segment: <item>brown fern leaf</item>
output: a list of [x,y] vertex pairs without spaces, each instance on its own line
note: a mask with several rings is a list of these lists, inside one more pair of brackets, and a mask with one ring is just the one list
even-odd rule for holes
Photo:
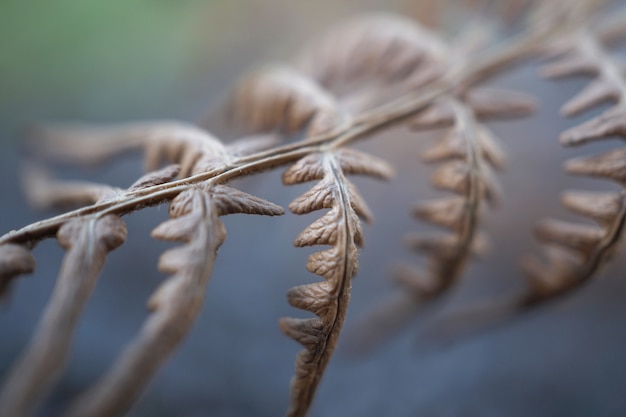
[[[534,99],[522,93],[473,86],[469,89],[461,88],[446,95],[408,121],[408,126],[413,130],[445,128],[443,136],[423,156],[424,162],[440,164],[430,179],[435,188],[452,192],[455,196],[442,198],[418,204],[413,211],[414,215],[423,221],[448,230],[442,233],[432,233],[422,236],[413,234],[406,238],[408,246],[426,256],[427,269],[423,271],[410,266],[398,265],[394,268],[393,277],[410,294],[396,294],[366,315],[355,334],[355,349],[365,353],[402,327],[424,307],[448,292],[461,277],[470,258],[485,252],[488,246],[486,236],[479,229],[483,207],[487,203],[494,206],[501,191],[493,171],[506,165],[506,156],[494,135],[482,122],[526,116],[534,110]],[[460,63],[469,61],[476,53],[494,40],[496,34],[473,23],[467,26],[456,41],[448,47],[448,64],[453,68]]]
[[[526,256],[522,263],[528,279],[528,288],[524,293],[480,303],[461,310],[446,319],[438,321],[438,328],[443,328],[446,333],[456,333],[455,337],[500,324],[523,311],[581,287],[603,266],[615,251],[621,236],[626,213],[625,191],[596,193],[580,191],[568,191],[561,196],[564,206],[575,213],[594,220],[597,225],[579,224],[549,219],[543,221],[536,227],[536,236],[545,246],[545,261],[533,256]],[[593,108],[607,101],[616,101],[616,105],[602,114],[561,134],[561,143],[566,146],[575,146],[616,135],[624,137],[626,130],[622,126],[622,120],[626,114],[625,100],[626,82],[618,61],[611,57],[602,42],[611,42],[626,33],[626,22],[622,16],[597,25],[590,29],[587,22],[594,16],[592,12],[604,4],[604,0],[584,2],[545,2],[539,10],[538,21],[542,15],[562,16],[564,32],[543,49],[552,56],[552,62],[544,67],[542,72],[546,77],[557,78],[582,75],[597,76],[597,80],[562,108],[563,115],[574,115]],[[621,148],[596,157],[578,158],[567,162],[565,168],[572,174],[592,176],[614,180],[623,186],[626,182],[624,152]],[[544,26],[560,19],[543,20]]]
[[[23,189],[30,204],[39,209],[62,208],[77,206],[81,207],[115,201],[116,199],[133,193],[149,187],[166,183],[170,181],[178,175],[179,169],[178,165],[173,165],[166,167],[161,170],[149,173],[140,178],[126,190],[104,184],[81,181],[61,181],[52,179],[42,167],[34,164],[27,164],[24,170]],[[14,248],[24,248],[16,245],[7,245],[9,252],[4,256],[0,252],[0,262],[15,262],[15,271],[8,270],[4,273],[0,273],[0,298],[8,292],[10,282],[17,274],[29,272],[28,265],[34,265],[34,261],[30,262],[28,253],[23,253],[22,258],[18,256],[20,252]],[[52,236],[64,225],[62,221],[58,228],[53,228],[49,231]],[[35,246],[39,240],[26,241],[29,246]],[[133,207],[137,209],[141,207]]]
[[97,416],[108,417],[122,415],[136,400],[152,377],[187,334],[201,309],[208,283],[212,272],[217,250],[226,237],[225,229],[218,217],[225,214],[238,213],[269,215],[280,215],[284,212],[282,208],[266,201],[226,186],[206,185],[186,190],[173,200],[170,209],[170,219],[154,229],[153,236],[158,239],[183,242],[184,246],[169,250],[162,255],[159,262],[159,270],[172,274],[149,299],[148,307],[151,312],[139,335],[125,351],[110,372],[76,402],[67,415],[72,416]]
[[75,219],[65,223],[58,233],[58,241],[67,251],[54,291],[31,342],[11,371],[0,393],[0,417],[26,416],[48,392],[64,367],[69,352],[74,331],[81,313],[92,291],[100,271],[104,265],[107,253],[122,244],[126,237],[126,227],[119,217],[112,215],[99,218]]
[[[522,114],[522,108],[529,112],[532,107],[528,98],[515,94],[505,95],[498,100],[502,105],[500,109],[486,110],[492,106],[484,100],[458,99],[450,96],[411,122],[411,127],[418,129],[449,126],[437,143],[425,152],[423,159],[427,162],[441,164],[430,179],[434,187],[452,192],[457,195],[419,203],[414,209],[414,215],[423,221],[447,230],[425,235],[412,234],[405,239],[409,247],[426,256],[427,269],[423,271],[411,266],[399,265],[394,268],[393,277],[410,295],[398,294],[383,303],[366,316],[356,336],[360,342],[356,349],[365,352],[372,349],[381,341],[402,327],[428,304],[446,294],[461,277],[471,256],[483,255],[488,247],[486,235],[479,230],[484,203],[494,204],[499,194],[499,186],[492,171],[503,167],[506,162],[506,157],[496,138],[480,121],[489,119]],[[489,91],[482,97],[489,97],[493,92]]]
[[174,121],[159,121],[98,127],[74,125],[62,126],[43,126],[32,132],[37,144],[36,151],[46,155],[46,158],[53,158],[78,163],[91,164],[98,163],[124,152],[142,148],[145,152],[145,168],[148,172],[158,169],[163,159],[180,165],[180,176],[184,178],[190,175],[225,167],[231,159],[231,155],[226,146],[207,132],[193,125]]
[[99,201],[103,201],[110,199],[123,192],[123,190],[118,188],[102,184],[82,181],[58,181],[51,179],[48,175],[42,168],[31,165],[24,170],[23,182],[27,200],[35,208],[41,210],[52,208],[64,209],[74,207],[80,207],[94,204]]
[[[564,206],[575,213],[593,220],[597,225],[576,224],[547,219],[538,225],[536,233],[539,240],[548,244],[547,263],[541,263],[535,258],[527,258],[524,264],[531,285],[522,304],[526,306],[557,297],[581,286],[592,278],[607,262],[615,251],[621,239],[626,218],[626,199],[624,190],[612,193],[592,193],[580,191],[569,191],[562,196]],[[592,75],[596,78],[580,93],[563,106],[562,113],[566,116],[573,116],[592,109],[606,102],[615,102],[613,107],[596,117],[564,132],[561,136],[561,143],[565,146],[578,146],[593,141],[609,139],[616,135],[626,138],[626,79],[622,63],[615,59],[605,47],[597,33],[583,27],[569,45],[569,49],[564,50],[542,71],[545,75],[555,78],[578,75]],[[597,156],[572,159],[565,164],[565,169],[569,174],[596,177],[614,181],[626,188],[626,148],[618,148]]]
[[[531,96],[514,91],[481,87],[468,91],[463,100],[473,112],[478,121],[486,121],[524,117],[529,115],[535,108],[535,102]],[[409,121],[409,126],[415,130],[438,128],[444,128],[452,126],[456,123],[456,117],[453,106],[450,101],[443,100],[420,113]],[[498,164],[498,160],[493,162]]]
[[381,161],[368,155],[347,149],[312,154],[300,160],[285,171],[283,178],[284,184],[296,184],[317,180],[321,181],[290,204],[289,209],[296,214],[303,214],[326,208],[331,210],[304,230],[295,240],[295,246],[331,245],[330,249],[315,253],[309,257],[307,268],[310,272],[323,277],[324,281],[292,288],[286,295],[291,306],[312,312],[318,317],[305,319],[283,318],[280,322],[281,331],[303,345],[306,349],[299,353],[296,362],[296,373],[291,383],[291,405],[288,413],[289,417],[305,416],[314,396],[315,392],[334,350],[345,318],[350,298],[351,278],[356,274],[358,266],[358,248],[364,244],[359,216],[369,218],[369,211],[354,187],[344,175],[359,174],[388,179],[392,173],[391,169]]
[[[338,341],[349,303],[352,278],[358,269],[358,249],[364,241],[361,224],[373,216],[355,187],[346,177],[352,174],[389,178],[392,170],[382,161],[356,151],[340,148],[408,120],[415,129],[434,126],[451,128],[439,143],[424,155],[427,162],[441,163],[431,183],[455,195],[417,206],[415,215],[448,231],[437,235],[410,238],[410,246],[424,253],[432,268],[419,277],[405,268],[399,278],[412,290],[402,293],[401,318],[414,314],[419,306],[415,299],[435,299],[457,280],[471,255],[484,249],[485,241],[478,231],[482,206],[495,201],[499,191],[491,169],[501,167],[506,160],[494,138],[480,123],[498,117],[512,117],[528,111],[528,101],[519,95],[482,89],[476,85],[536,50],[542,43],[564,28],[574,27],[575,20],[586,13],[566,12],[565,9],[582,10],[603,0],[541,2],[558,4],[558,14],[546,14],[538,26],[553,26],[555,30],[531,28],[499,45],[491,44],[474,58],[473,51],[482,47],[480,36],[451,47],[413,22],[393,16],[373,16],[340,28],[314,46],[298,60],[297,69],[268,69],[245,79],[234,94],[232,117],[251,131],[271,134],[225,145],[200,128],[179,122],[139,123],[112,127],[47,128],[38,133],[44,139],[38,149],[52,156],[93,164],[126,150],[144,149],[150,172],[165,160],[180,165],[146,175],[125,191],[95,184],[60,184],[42,177],[33,189],[41,205],[63,203],[93,204],[0,236],[0,285],[33,267],[27,248],[59,231],[59,240],[68,250],[57,288],[32,345],[11,375],[6,390],[0,394],[0,417],[24,415],[45,392],[64,362],[73,328],[107,253],[122,242],[126,234],[118,215],[170,201],[170,218],[153,231],[155,237],[184,243],[164,253],[159,262],[160,270],[171,274],[148,301],[151,312],[141,331],[110,372],[68,411],[70,416],[116,416],[126,412],[151,378],[189,331],[201,307],[218,248],[226,236],[219,216],[234,213],[282,215],[280,207],[222,184],[264,170],[292,164],[284,173],[284,183],[318,182],[289,205],[292,212],[303,215],[321,209],[327,209],[321,216],[296,237],[295,246],[328,245],[328,248],[313,254],[306,265],[309,271],[325,279],[289,290],[288,302],[317,316],[307,319],[281,319],[281,330],[306,348],[297,356],[289,416],[305,416]],[[625,218],[624,193],[595,196],[572,192],[565,196],[566,206],[598,221],[599,227],[581,227],[551,221],[540,227],[537,235],[550,245],[548,267],[535,263],[532,295],[535,299],[564,291],[578,284],[578,274],[601,265],[614,249]],[[577,129],[566,142],[581,143],[615,133],[623,134],[624,81],[614,82],[617,64],[597,54],[592,72],[601,75],[596,84],[566,108],[567,113],[579,112],[608,99],[620,102],[612,112]],[[625,184],[624,153],[620,150],[595,158],[572,161],[567,167],[572,173],[605,177]],[[276,146],[283,135],[305,132],[306,142]],[[4,258],[18,257],[18,265],[6,266]],[[614,25],[606,36],[614,39],[620,32]],[[553,16],[571,17],[571,26]],[[589,71],[588,62],[578,65],[580,71]],[[566,51],[580,46],[568,44]]]
[[13,244],[0,245],[0,300],[8,293],[12,281],[20,275],[32,273],[35,267],[35,260],[29,250],[22,246]]
[[180,165],[174,164],[155,171],[149,172],[138,179],[128,188],[128,191],[137,191],[151,187],[168,183],[178,177],[180,173]]
[[254,134],[250,136],[245,136],[231,143],[229,143],[227,147],[230,154],[234,157],[239,158],[251,155],[255,153],[267,150],[279,144],[281,140],[280,136],[276,134],[270,134],[267,133],[263,134]]
[[333,97],[313,80],[286,66],[268,66],[248,75],[238,82],[226,109],[227,116],[232,125],[253,133],[274,132],[285,134],[293,134],[308,126],[306,136],[310,137],[327,133],[341,125],[344,117]]
[[160,170],[148,173],[137,180],[126,190],[99,183],[80,181],[62,181],[52,179],[42,167],[32,164],[28,164],[23,171],[23,189],[30,204],[39,209],[79,207],[110,201],[126,193],[130,193],[154,186],[167,183],[176,178],[181,168],[177,165],[170,165]]
[[[493,205],[497,200],[500,188],[492,170],[504,168],[506,156],[494,135],[482,122],[496,119],[526,116],[534,110],[534,101],[527,95],[515,92],[476,87],[466,92],[458,92],[441,100],[409,121],[409,126],[415,130],[443,127],[447,129],[441,139],[422,156],[426,163],[441,163],[430,180],[435,188],[451,191],[459,195],[420,203],[414,210],[415,216],[426,222],[448,229],[453,234],[433,234],[423,237],[412,237],[407,241],[411,247],[427,255],[429,269],[425,272],[412,271],[404,266],[396,276],[398,281],[412,292],[417,300],[433,299],[447,291],[460,277],[470,256],[486,249],[486,237],[478,231],[483,204],[487,202]],[[467,60],[478,46],[461,39],[454,48]]]
[[407,18],[391,14],[372,14],[353,19],[336,27],[324,36],[312,42],[295,60],[297,68],[337,96],[345,109],[351,113],[355,114],[372,107],[390,97],[425,84],[446,73],[443,64],[448,52],[441,40],[433,33]]

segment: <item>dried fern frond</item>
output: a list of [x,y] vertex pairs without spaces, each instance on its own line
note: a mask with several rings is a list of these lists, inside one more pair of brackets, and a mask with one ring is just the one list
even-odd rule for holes
[[240,138],[228,144],[227,149],[232,156],[236,158],[242,158],[246,156],[253,155],[273,148],[274,147],[279,145],[281,141],[281,137],[279,135],[272,133],[262,133],[260,134],[254,134]]
[[7,294],[12,281],[20,275],[32,273],[35,267],[35,261],[30,251],[21,245],[11,244],[0,245],[0,300]]
[[108,417],[121,415],[130,408],[155,373],[187,334],[201,309],[218,248],[226,238],[226,231],[218,216],[234,213],[273,215],[283,215],[282,208],[266,201],[226,186],[207,185],[185,191],[173,200],[170,209],[171,219],[157,227],[152,234],[156,239],[183,242],[184,246],[168,250],[159,259],[159,270],[172,274],[156,291],[149,300],[148,307],[151,312],[139,335],[125,351],[112,369],[71,407],[68,416],[97,416]]
[[[525,267],[530,283],[530,288],[523,303],[527,306],[560,296],[588,282],[609,259],[615,251],[621,239],[626,218],[626,199],[624,190],[619,192],[593,193],[581,191],[569,191],[563,194],[562,199],[564,206],[575,213],[593,220],[597,225],[578,224],[552,220],[546,220],[539,224],[536,231],[538,239],[548,245],[546,264],[534,258],[526,259]],[[554,78],[581,75],[591,75],[595,78],[586,88],[562,107],[562,114],[569,117],[591,110],[604,103],[613,102],[614,106],[600,115],[566,131],[560,137],[563,146],[578,146],[593,141],[610,139],[615,136],[626,137],[624,122],[626,118],[626,79],[623,64],[611,55],[597,34],[589,28],[581,28],[565,49],[543,71],[544,75]],[[618,148],[597,156],[572,159],[565,164],[565,169],[569,174],[589,176],[614,181],[626,188],[626,149]]]
[[306,136],[314,136],[327,133],[341,124],[345,116],[332,96],[313,80],[286,66],[274,65],[265,67],[248,75],[238,82],[226,109],[226,115],[232,125],[253,133],[270,132],[278,132],[289,135],[299,131],[308,125]]
[[26,416],[48,392],[64,367],[75,328],[81,313],[92,291],[98,276],[104,264],[107,253],[122,244],[126,237],[125,224],[116,216],[110,215],[101,218],[87,219],[76,219],[64,224],[59,231],[57,238],[60,244],[67,250],[54,291],[33,338],[20,359],[11,370],[0,393],[0,417]]
[[[81,207],[114,199],[126,191],[122,189],[103,184],[81,181],[60,181],[51,179],[48,174],[42,167],[29,163],[24,169],[23,184],[27,199],[31,205],[40,210],[54,208]],[[178,176],[180,169],[179,165],[171,165],[161,170],[148,173],[136,181],[127,191],[130,192],[169,182]]]
[[[81,313],[92,291],[99,273],[105,262],[106,254],[123,243],[126,237],[125,225],[117,215],[110,214],[102,217],[97,216],[71,219],[60,226],[57,235],[58,242],[68,250],[54,291],[31,343],[11,372],[0,395],[0,416],[26,415],[49,390],[63,368],[70,348],[74,331]],[[27,179],[29,198],[41,208],[63,205],[79,205],[101,203],[108,200],[113,200],[120,195],[167,182],[178,174],[179,166],[172,166],[148,174],[137,180],[127,191],[101,184],[53,181],[40,169],[31,165]],[[32,256],[22,247],[10,244],[0,246],[1,262],[12,261],[12,268],[2,268],[2,285],[4,290],[8,280],[19,273],[29,272],[33,266]],[[14,257],[19,257],[19,262],[15,262]]]
[[[522,263],[528,282],[528,287],[523,294],[464,310],[447,320],[443,320],[443,326],[450,324],[455,327],[464,322],[464,327],[474,330],[504,321],[534,307],[559,298],[581,287],[592,279],[614,254],[621,240],[626,219],[626,191],[622,190],[611,192],[568,191],[562,194],[561,199],[564,206],[574,213],[591,220],[594,224],[568,222],[552,219],[545,219],[536,226],[535,235],[544,246],[544,260],[534,256],[527,256]],[[613,106],[601,114],[566,131],[561,135],[560,140],[564,146],[579,146],[593,141],[610,139],[615,136],[626,137],[622,124],[626,116],[626,78],[623,71],[623,65],[610,54],[603,42],[607,33],[615,34],[619,32],[613,24],[606,26],[599,25],[595,30],[587,26],[574,28],[569,37],[559,40],[548,50],[554,55],[551,62],[543,68],[542,72],[546,77],[555,78],[584,75],[596,77],[592,83],[562,107],[561,111],[564,116],[573,116],[593,109],[607,102],[614,102]],[[576,158],[566,162],[565,169],[567,173],[611,180],[624,187],[626,183],[626,151],[622,148],[618,148],[597,156]],[[616,39],[612,36],[605,39],[612,42]]]
[[[452,230],[446,237],[419,241],[415,245],[447,259],[461,248],[467,254],[480,243],[476,233],[479,209],[466,206],[492,199],[495,194],[487,169],[504,161],[497,147],[479,125],[485,118],[516,115],[528,106],[511,95],[482,91],[475,85],[537,50],[553,33],[528,31],[497,46],[491,45],[472,56],[459,58],[435,35],[400,17],[373,17],[367,22],[350,24],[336,41],[323,41],[296,65],[297,69],[273,68],[254,74],[237,87],[231,115],[250,132],[265,134],[227,145],[193,125],[175,122],[142,123],[96,128],[75,126],[41,129],[39,151],[55,157],[86,163],[98,162],[128,150],[144,149],[149,172],[166,160],[179,166],[148,174],[126,190],[93,184],[63,184],[34,173],[31,196],[42,205],[71,204],[88,205],[0,236],[0,284],[32,268],[26,249],[72,225],[92,224],[170,201],[171,220],[154,229],[155,237],[185,243],[180,247],[166,252],[160,259],[161,270],[172,274],[155,293],[148,304],[152,311],[141,332],[112,370],[69,410],[71,416],[115,416],[130,408],[154,373],[186,335],[200,309],[216,253],[225,236],[218,216],[237,212],[272,215],[282,214],[280,207],[222,185],[257,172],[290,165],[283,177],[286,184],[319,181],[289,206],[292,212],[302,214],[323,209],[329,210],[295,239],[296,246],[329,245],[329,249],[311,255],[307,267],[326,281],[290,289],[287,300],[294,306],[315,313],[316,319],[282,319],[281,330],[306,347],[298,356],[289,416],[305,416],[338,340],[350,297],[351,279],[357,271],[358,247],[364,243],[360,220],[372,219],[370,211],[346,176],[356,174],[388,179],[392,172],[382,160],[345,148],[351,143],[411,119],[414,125],[464,125],[462,137],[443,139],[442,145],[430,150],[427,159],[446,164],[436,183],[458,194],[454,199],[436,202],[418,211],[425,217]],[[56,368],[39,380],[52,357],[62,364],[75,321],[86,296],[74,304],[67,302],[68,320],[56,326],[64,336],[62,348],[41,354],[43,365],[31,365],[35,371],[19,372],[28,380],[6,404],[34,404],[55,375]],[[79,289],[87,293],[96,268],[88,258],[88,277]],[[306,139],[285,145],[278,142],[286,135],[302,135]],[[7,266],[3,261],[16,253],[22,264]],[[467,169],[480,158],[479,169]],[[92,245],[87,244],[75,250],[89,251]]]
[[184,177],[213,169],[219,169],[227,165],[232,157],[224,144],[207,132],[193,125],[174,121],[158,121],[99,127],[74,125],[60,126],[43,126],[34,131],[33,135],[37,143],[37,150],[48,158],[64,160],[76,163],[91,164],[101,162],[122,153],[142,148],[145,153],[145,171],[153,171],[160,167],[163,160],[180,165],[180,176]]
[[[420,252],[426,253],[429,259],[429,270],[424,273],[415,273],[412,280],[409,275],[404,274],[398,275],[401,282],[413,290],[418,298],[429,298],[441,293],[451,286],[459,277],[471,253],[480,252],[485,246],[485,237],[477,233],[484,201],[494,205],[500,192],[492,170],[504,167],[506,158],[495,137],[478,119],[479,111],[472,108],[471,103],[450,99],[441,105],[444,115],[450,108],[453,116],[453,125],[434,147],[426,151],[423,157],[427,163],[442,163],[432,176],[431,181],[434,187],[454,192],[458,196],[439,199],[419,204],[414,210],[414,214],[423,221],[448,229],[452,234],[437,234],[429,236],[412,236],[408,241],[409,246]],[[515,102],[511,107],[517,109],[519,102]],[[423,274],[427,274],[427,278],[417,278]],[[503,113],[507,113],[508,108],[502,107]],[[441,117],[437,123],[441,123]]]
[[[39,209],[60,208],[76,206],[80,207],[100,204],[104,206],[111,202],[147,188],[169,182],[178,175],[179,169],[178,165],[167,166],[161,170],[149,173],[140,178],[126,190],[104,184],[78,181],[62,181],[51,179],[46,171],[38,165],[27,164],[23,181],[26,197],[32,205]],[[9,289],[10,282],[18,275],[32,272],[34,268],[34,259],[28,250],[22,246],[13,244],[2,244],[0,248],[0,297],[6,295]],[[28,232],[24,232],[27,239],[23,243],[28,246],[34,246],[42,239],[50,235],[54,236],[67,222],[82,217],[78,216],[63,216],[45,229],[45,234],[35,237],[30,237]]]
[[289,209],[295,214],[304,214],[323,209],[330,209],[327,213],[300,233],[294,243],[297,247],[323,245],[331,245],[330,249],[310,255],[307,265],[309,271],[324,278],[324,281],[292,288],[286,297],[292,306],[312,312],[318,317],[305,319],[285,318],[280,321],[281,330],[306,348],[298,354],[296,362],[296,373],[291,382],[291,405],[287,415],[291,417],[305,416],[311,403],[320,380],[336,346],[350,300],[351,280],[358,270],[358,249],[364,242],[359,217],[366,220],[371,218],[370,211],[354,186],[345,176],[352,174],[366,175],[381,178],[390,178],[392,170],[381,160],[353,150],[343,149],[311,154],[292,165],[283,175],[283,182],[288,185],[314,181],[320,181],[308,191],[290,204]]
[[[533,98],[526,94],[514,91],[484,87],[471,89],[461,97],[466,106],[471,109],[476,118],[480,122],[511,119],[528,116],[535,109],[535,102]],[[457,117],[454,110],[454,106],[451,101],[441,100],[409,121],[409,127],[415,130],[442,128],[447,128],[455,124]]]
[[[409,127],[415,130],[446,128],[443,136],[423,156],[424,162],[440,164],[431,177],[431,183],[435,188],[452,192],[456,196],[440,198],[418,204],[412,211],[416,217],[430,224],[448,230],[444,233],[414,234],[407,237],[407,245],[416,251],[425,255],[427,267],[424,271],[405,265],[399,265],[394,268],[393,277],[408,293],[395,295],[365,316],[356,335],[359,341],[358,350],[367,351],[404,325],[427,305],[448,292],[461,277],[470,258],[484,253],[488,245],[486,235],[479,230],[485,203],[494,205],[500,193],[500,187],[493,173],[494,169],[502,169],[506,162],[506,156],[494,135],[482,122],[490,120],[526,116],[534,110],[534,100],[527,95],[515,92],[489,89],[476,86],[467,91],[461,90],[448,94],[409,121]],[[490,40],[486,37],[478,42],[464,38],[453,47],[455,59],[463,62],[471,59],[472,54],[481,49],[480,43]],[[464,33],[472,31],[471,26]]]
[[[234,213],[273,215],[283,214],[283,209],[266,201],[226,186],[208,183],[201,187],[186,187],[182,192],[173,187],[165,190],[165,195],[178,194],[171,204],[172,220],[155,229],[154,236],[164,239],[186,241],[188,246],[169,251],[161,258],[161,270],[175,274],[154,295],[149,304],[155,312],[145,325],[143,333],[114,370],[71,411],[69,415],[117,415],[130,407],[152,375],[182,339],[199,311],[215,254],[226,233],[216,216]],[[130,210],[141,208],[142,193],[165,185],[179,174],[178,164],[145,175],[126,190],[99,184],[56,181],[49,179],[43,170],[32,167],[26,180],[29,190],[29,197],[41,207],[93,204],[75,212],[75,218],[59,215],[57,225],[60,243],[69,248],[67,260],[46,313],[30,347],[7,381],[6,388],[1,398],[0,407],[11,415],[23,415],[45,392],[63,366],[77,319],[88,298],[106,253],[122,242],[126,232],[117,214],[125,214],[126,210],[112,210],[98,213],[97,208],[128,204]],[[195,164],[210,160],[222,165],[218,160],[230,158],[229,149],[216,142],[207,149],[204,142],[183,141],[168,148],[172,158],[181,158],[174,148],[179,145],[182,152],[203,152],[202,156]],[[3,284],[19,272],[28,272],[28,251],[16,245],[7,244],[0,246],[3,261],[18,255],[25,261],[2,269]],[[256,139],[233,143],[232,153],[243,155],[258,143]],[[113,129],[107,132],[120,140],[131,132],[120,133]],[[59,137],[60,142],[67,139],[66,146],[77,139],[70,134],[69,138]],[[81,130],[80,135],[90,137],[87,130]],[[116,152],[118,143],[113,141],[112,147]],[[149,203],[160,201],[151,196]],[[153,127],[145,126],[141,129],[150,131]],[[49,225],[50,231],[55,230],[54,225]],[[81,158],[87,154],[79,152]],[[120,223],[109,224],[114,220]]]
[[[364,16],[342,24],[332,30],[306,48],[295,60],[297,68],[337,96],[343,107],[353,113],[358,113],[400,92],[421,86],[442,75],[445,71],[444,63],[447,51],[437,35],[407,18],[391,14],[373,14]],[[397,89],[390,91],[394,84]]]

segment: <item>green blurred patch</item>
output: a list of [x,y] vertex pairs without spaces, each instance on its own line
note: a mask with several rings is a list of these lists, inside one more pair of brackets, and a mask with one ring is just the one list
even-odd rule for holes
[[36,91],[40,93],[58,93],[75,91],[96,84],[104,88],[111,87],[122,89],[143,79],[144,75],[153,80],[177,74],[189,60],[194,48],[193,15],[218,1],[178,0],[1,0],[0,5],[0,101],[5,102],[17,96],[29,95]]

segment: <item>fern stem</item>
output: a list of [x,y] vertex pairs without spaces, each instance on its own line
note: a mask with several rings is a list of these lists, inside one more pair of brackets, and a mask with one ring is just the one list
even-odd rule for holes
[[[604,235],[586,259],[583,265],[576,270],[576,278],[558,294],[572,291],[590,281],[598,271],[605,264],[615,251],[620,241],[626,225],[626,184],[622,184],[622,189],[619,199],[619,210],[606,227]],[[577,51],[594,63],[598,71],[597,78],[607,82],[618,92],[617,103],[614,109],[626,110],[626,79],[623,75],[623,70],[599,40],[600,34],[593,33],[590,29],[584,28],[578,33]],[[521,300],[522,308],[534,305],[546,300],[545,298],[531,291]]]
[[19,230],[10,232],[0,237],[0,244],[11,243],[20,243],[35,246],[40,240],[52,236],[61,225],[71,218],[113,213],[123,215],[142,207],[158,205],[170,200],[180,193],[196,184],[212,179],[217,184],[257,172],[289,164],[307,154],[321,150],[325,147],[338,148],[369,136],[380,130],[401,122],[425,109],[440,97],[453,89],[481,82],[506,66],[511,65],[527,57],[551,37],[559,32],[555,29],[549,31],[535,32],[517,37],[484,52],[473,61],[479,64],[464,69],[458,68],[450,72],[437,82],[429,84],[377,108],[327,134],[316,136],[305,141],[279,147],[234,160],[229,166],[160,185],[149,187],[139,191],[125,194],[116,200],[83,208],[32,224]]
[[64,226],[60,231],[59,239],[61,244],[68,248],[54,291],[33,338],[28,347],[10,373],[0,394],[0,417],[26,416],[31,412],[42,398],[49,391],[63,369],[70,349],[74,331],[81,313],[92,292],[99,274],[105,262],[107,252],[120,245],[125,238],[126,233],[124,225],[119,218],[111,217],[101,220],[77,220]]

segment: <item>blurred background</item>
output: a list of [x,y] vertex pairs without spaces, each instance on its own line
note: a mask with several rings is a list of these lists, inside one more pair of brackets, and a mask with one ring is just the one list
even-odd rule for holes
[[[435,195],[427,183],[430,169],[417,161],[433,136],[409,134],[400,127],[359,146],[393,162],[399,175],[389,185],[367,180],[357,181],[376,216],[376,223],[365,228],[367,244],[362,251],[345,332],[318,391],[310,416],[432,416],[626,416],[626,288],[624,251],[584,290],[494,330],[448,344],[437,338],[437,319],[471,301],[512,293],[525,285],[517,262],[523,254],[538,251],[531,234],[534,223],[543,216],[568,217],[559,206],[558,193],[567,188],[604,189],[604,182],[567,177],[560,171],[563,160],[584,153],[598,153],[614,144],[601,144],[571,151],[558,147],[558,133],[576,122],[559,119],[558,106],[586,83],[582,79],[552,84],[537,77],[537,65],[529,64],[495,80],[492,84],[532,92],[540,104],[536,117],[493,125],[510,154],[510,165],[500,177],[506,196],[498,208],[486,215],[485,226],[494,244],[488,258],[471,264],[461,284],[444,302],[369,356],[356,355],[348,346],[351,330],[371,307],[396,290],[387,278],[390,260],[421,261],[401,245],[405,231],[425,229],[408,215],[411,203]],[[101,123],[159,119],[198,121],[215,110],[237,76],[261,62],[289,59],[306,40],[344,18],[365,11],[394,11],[416,16],[420,0],[315,0],[215,0],[57,1],[1,0],[0,15],[0,234],[55,214],[30,210],[20,190],[20,166],[26,157],[20,131],[30,123],[74,121]],[[318,279],[303,268],[310,251],[293,248],[291,241],[315,216],[297,217],[289,213],[281,218],[225,217],[229,237],[220,252],[203,313],[188,338],[162,370],[129,416],[281,416],[287,408],[295,354],[302,348],[279,332],[276,320],[283,316],[303,316],[287,304],[284,293],[291,287]],[[157,271],[157,259],[169,245],[150,239],[150,231],[168,216],[164,206],[127,216],[129,239],[122,248],[112,253],[78,329],[70,362],[50,400],[37,413],[41,416],[56,416],[70,401],[103,373],[146,318],[145,301],[165,276]],[[18,281],[10,298],[0,306],[0,376],[5,373],[27,342],[50,293],[63,253],[53,240],[36,247],[37,272]],[[127,155],[107,165],[84,169],[59,166],[54,171],[60,178],[85,178],[120,186],[129,186],[141,173],[141,155]],[[238,187],[285,206],[307,187],[282,187],[278,171],[236,182]]]

